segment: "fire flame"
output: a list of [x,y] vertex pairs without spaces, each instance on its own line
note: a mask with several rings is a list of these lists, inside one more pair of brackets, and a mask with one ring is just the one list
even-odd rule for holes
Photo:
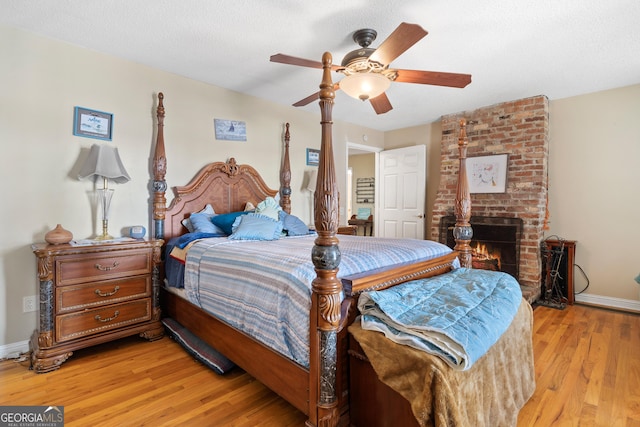
[[499,250],[497,251],[492,251],[490,246],[483,243],[477,243],[475,247],[476,248],[472,247],[472,259],[473,267],[475,268],[494,269],[491,267],[497,267],[497,271],[501,271],[501,262]]

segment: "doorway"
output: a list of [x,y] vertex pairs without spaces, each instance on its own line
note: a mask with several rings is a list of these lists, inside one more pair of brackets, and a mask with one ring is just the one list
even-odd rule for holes
[[[422,145],[411,146],[389,150],[347,142],[347,176],[349,180],[347,187],[351,189],[347,198],[347,220],[357,213],[359,208],[370,209],[373,220],[371,235],[382,237],[415,238],[425,239],[426,160],[426,147]],[[354,166],[357,164],[368,170],[367,176],[373,175],[374,194],[373,203],[358,204],[357,189],[357,180],[360,174]],[[353,162],[350,156],[370,159],[364,162]],[[395,170],[393,164],[399,169]],[[380,164],[384,158],[384,164]],[[391,186],[394,182],[396,187]]]
[[[383,149],[375,147],[359,144],[347,142],[346,146],[347,150],[346,157],[347,155],[347,188],[348,194],[347,199],[346,220],[348,221],[353,215],[357,215],[360,209],[361,213],[368,208],[375,219],[378,205],[377,188],[374,183],[377,182],[379,154]],[[373,197],[359,198],[357,194],[358,189],[357,180],[365,180],[373,183]],[[376,235],[375,223],[373,229],[368,234]],[[359,229],[359,234],[362,234],[363,229]]]

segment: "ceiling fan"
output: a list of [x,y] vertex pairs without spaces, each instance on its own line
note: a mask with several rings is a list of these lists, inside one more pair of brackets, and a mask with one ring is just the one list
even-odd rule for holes
[[[385,41],[376,49],[368,47],[377,38],[377,32],[372,29],[361,29],[354,32],[353,39],[361,47],[346,54],[340,65],[333,65],[331,69],[346,76],[333,86],[335,90],[341,89],[349,95],[364,101],[369,100],[377,114],[384,114],[393,108],[385,93],[392,82],[413,83],[462,88],[468,85],[471,81],[471,75],[463,74],[427,71],[396,69],[388,68],[391,62],[428,34],[422,27],[416,24],[401,23]],[[270,61],[280,63],[322,69],[322,62],[299,58],[283,54],[278,54],[270,56]],[[309,96],[292,105],[297,106],[304,106],[319,98],[319,91]]]

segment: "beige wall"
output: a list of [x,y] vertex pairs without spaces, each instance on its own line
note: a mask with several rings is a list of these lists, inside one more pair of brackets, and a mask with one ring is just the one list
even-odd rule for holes
[[[549,205],[550,215],[550,229],[546,236],[557,235],[568,240],[576,240],[576,263],[582,267],[589,278],[590,284],[585,294],[639,301],[640,287],[633,279],[640,273],[640,256],[638,251],[640,208],[640,130],[637,125],[640,111],[640,84],[586,95],[550,101]],[[576,289],[580,290],[586,286],[586,281],[576,269]]]
[[[91,183],[78,181],[71,174],[82,151],[100,140],[78,137],[72,134],[74,105],[114,113],[113,141],[108,143],[118,147],[123,162],[132,180],[125,184],[116,184],[108,230],[116,235],[126,226],[141,224],[150,230],[149,211],[150,159],[155,133],[155,111],[157,91],[164,91],[166,108],[165,135],[168,164],[167,185],[184,185],[204,163],[235,157],[238,162],[255,165],[271,188],[279,188],[279,168],[281,163],[283,123],[291,122],[292,212],[305,220],[309,215],[308,194],[302,189],[306,158],[306,148],[320,148],[319,113],[309,113],[292,107],[282,106],[116,58],[12,29],[0,27],[0,179],[3,184],[3,203],[0,209],[3,226],[0,230],[0,346],[27,340],[36,325],[37,313],[22,313],[22,298],[37,293],[35,262],[30,246],[34,242],[43,241],[45,233],[59,223],[72,232],[76,238],[87,238],[97,231],[87,194],[93,188]],[[334,122],[334,149],[340,192],[346,192],[346,141],[359,141],[365,133],[371,146],[383,146],[384,133],[340,122]],[[214,140],[213,118],[244,120],[247,124],[247,143]]]

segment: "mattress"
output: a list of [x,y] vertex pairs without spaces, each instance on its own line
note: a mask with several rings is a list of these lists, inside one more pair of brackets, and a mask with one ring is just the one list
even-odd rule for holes
[[[316,236],[285,237],[276,241],[239,241],[219,237],[199,240],[189,249],[186,259],[184,282],[184,290],[187,300],[280,353],[304,367],[308,367],[309,341],[309,319],[311,284],[316,275],[311,259],[311,252]],[[382,268],[412,262],[431,259],[450,253],[451,249],[437,242],[413,239],[391,239],[341,235],[339,246],[342,255],[337,278]]]

